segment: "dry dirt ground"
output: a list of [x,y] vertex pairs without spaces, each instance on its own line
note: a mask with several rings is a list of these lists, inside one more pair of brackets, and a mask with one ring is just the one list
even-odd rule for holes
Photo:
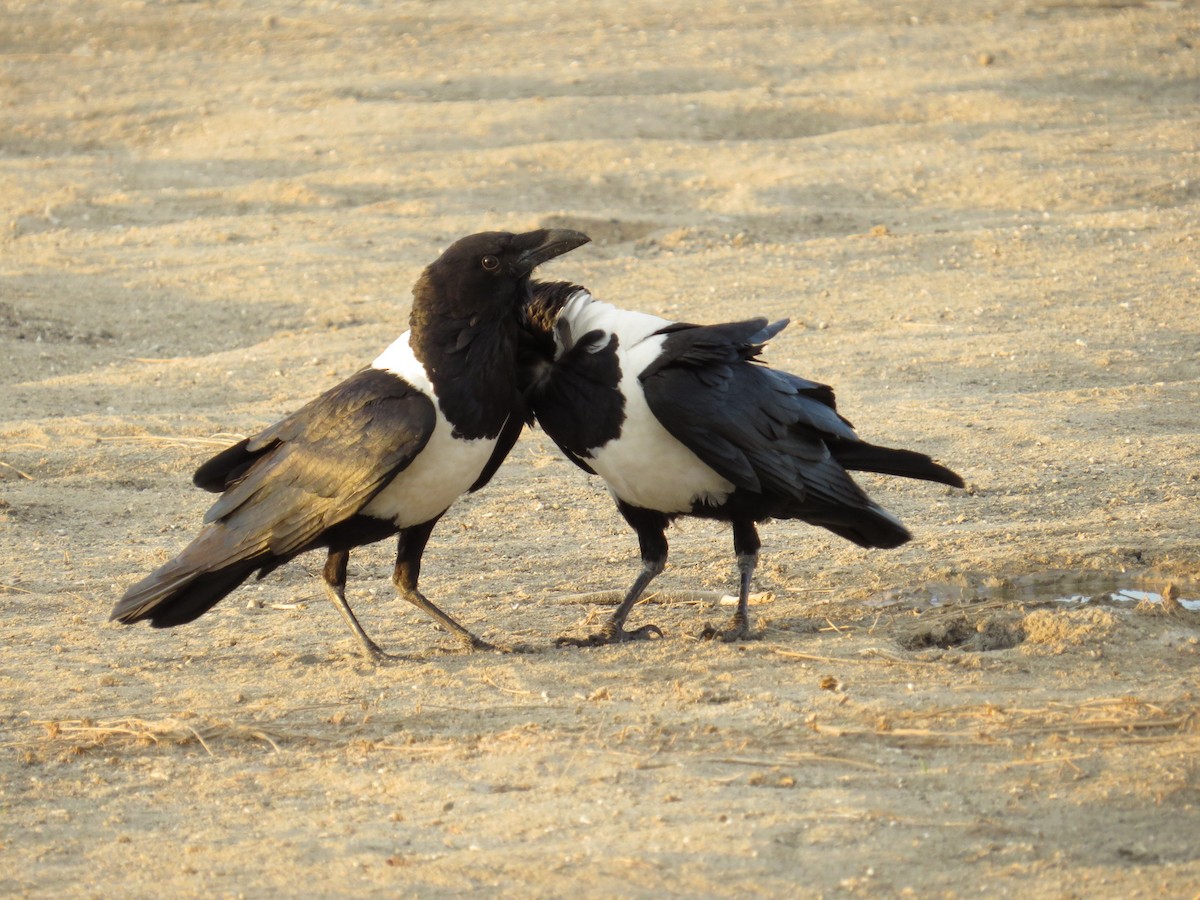
[[[1056,597],[1133,585],[1200,598],[1200,315],[1200,7],[1194,2],[582,2],[7,1],[0,11],[0,816],[0,894],[23,896],[510,895],[1193,897],[1200,893],[1200,612],[1154,604],[1055,604]],[[430,596],[487,638],[533,652],[467,654],[391,594],[389,545],[352,560],[350,594],[369,631],[402,661],[369,665],[320,591],[316,555],[245,588],[193,625],[166,632],[105,622],[122,589],[185,544],[211,498],[190,487],[190,470],[234,435],[254,432],[357,369],[404,329],[413,278],[453,238],[485,228],[526,229],[542,224],[578,226],[596,240],[547,269],[622,305],[695,321],[791,316],[768,356],[774,364],[837,386],[840,405],[867,439],[927,451],[965,474],[968,491],[864,476],[867,489],[910,524],[916,539],[896,552],[866,552],[796,522],[765,527],[757,639],[735,646],[699,642],[697,631],[726,614],[679,592],[733,589],[729,534],[704,522],[675,528],[663,594],[634,613],[663,627],[663,641],[593,650],[554,650],[556,635],[585,633],[609,608],[571,595],[626,587],[636,572],[636,543],[601,488],[531,433],[486,490],[459,503],[433,534],[422,582]]]

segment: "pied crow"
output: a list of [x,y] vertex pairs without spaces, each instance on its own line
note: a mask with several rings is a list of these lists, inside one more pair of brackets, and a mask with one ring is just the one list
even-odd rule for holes
[[662,635],[654,624],[627,631],[623,626],[633,606],[664,567],[668,552],[665,528],[680,515],[730,522],[740,579],[736,611],[729,625],[719,631],[708,626],[701,635],[733,641],[749,636],[748,594],[760,547],[756,524],[768,519],[798,519],[827,529],[863,547],[892,548],[907,542],[912,535],[896,517],[872,502],[846,470],[876,472],[963,486],[961,477],[922,454],[876,446],[862,441],[837,410],[831,387],[766,367],[757,359],[765,344],[789,323],[758,319],[707,326],[674,322],[600,302],[583,287],[565,282],[534,283],[522,338],[520,383],[538,423],[573,463],[605,480],[621,514],[638,535],[643,568],[621,603],[600,631],[584,639],[560,638],[559,645],[593,646]]
[[422,553],[437,521],[460,495],[486,485],[517,439],[528,416],[516,380],[516,353],[523,308],[530,300],[530,275],[535,267],[590,240],[579,231],[543,229],[521,234],[486,232],[459,239],[422,272],[414,287],[409,329],[369,365],[273,426],[217,454],[196,470],[194,484],[221,495],[208,511],[198,536],[178,555],[126,591],[110,617],[126,624],[148,619],[154,627],[171,627],[195,620],[255,573],[260,578],[308,550],[325,547],[328,554],[322,575],[327,593],[368,654],[376,659],[387,656],[365,633],[344,597],[349,551],[399,533],[393,581],[401,596],[437,620],[471,648],[487,646],[417,590]]

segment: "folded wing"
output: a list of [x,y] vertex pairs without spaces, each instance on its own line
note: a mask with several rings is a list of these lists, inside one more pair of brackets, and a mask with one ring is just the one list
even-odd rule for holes
[[114,609],[112,618],[128,623],[149,617],[157,624],[177,624],[197,617],[255,570],[267,572],[314,545],[327,530],[351,518],[416,457],[432,435],[436,419],[432,400],[392,373],[367,368],[323,394],[284,420],[216,455],[198,469],[193,479],[198,486],[223,493],[205,515],[205,527],[181,554],[130,588]]

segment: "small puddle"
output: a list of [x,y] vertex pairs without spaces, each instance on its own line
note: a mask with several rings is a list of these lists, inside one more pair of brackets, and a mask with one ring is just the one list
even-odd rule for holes
[[1006,650],[1028,640],[1043,642],[1027,633],[1027,616],[1008,605],[1091,604],[1118,605],[1164,604],[1164,594],[1169,593],[1182,609],[1200,611],[1200,592],[1196,584],[1143,575],[1093,573],[1045,572],[1002,579],[994,576],[966,576],[954,582],[932,583],[879,593],[865,601],[866,605],[892,610],[912,619],[897,630],[896,641],[902,649],[912,651],[954,648],[970,652]]
[[[1081,604],[1093,602],[1136,603],[1163,604],[1163,594],[1157,592],[1126,588],[1092,596],[1081,594],[1076,594],[1066,597],[1055,597],[1053,602],[1064,603],[1076,603]],[[1177,601],[1183,608],[1195,611],[1200,609],[1200,600],[1178,597]]]
[[[1048,572],[1007,578],[997,578],[993,576],[965,576],[961,582],[934,582],[911,588],[894,589],[877,594],[864,601],[865,605],[882,608],[904,604],[919,609],[930,609],[989,600],[1009,600],[1019,602],[1050,602],[1080,605],[1091,603],[1140,604],[1163,604],[1163,592],[1173,579],[1127,574]],[[1200,586],[1175,580],[1179,605],[1187,610],[1200,611]]]

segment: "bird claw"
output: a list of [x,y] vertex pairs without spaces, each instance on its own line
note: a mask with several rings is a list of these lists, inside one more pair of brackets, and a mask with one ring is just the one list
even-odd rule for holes
[[377,663],[383,663],[398,660],[403,658],[398,654],[390,654],[381,649],[378,645],[371,641],[363,648],[370,661]]
[[724,629],[718,629],[707,623],[698,636],[701,640],[719,640],[726,643],[731,643],[752,638],[748,620],[735,615]]
[[560,637],[555,640],[555,646],[559,648],[568,646],[577,647],[596,647],[613,644],[644,640],[663,639],[663,633],[657,625],[649,624],[633,630],[626,630],[620,627],[613,627],[607,626],[600,631],[582,639],[566,637]]

